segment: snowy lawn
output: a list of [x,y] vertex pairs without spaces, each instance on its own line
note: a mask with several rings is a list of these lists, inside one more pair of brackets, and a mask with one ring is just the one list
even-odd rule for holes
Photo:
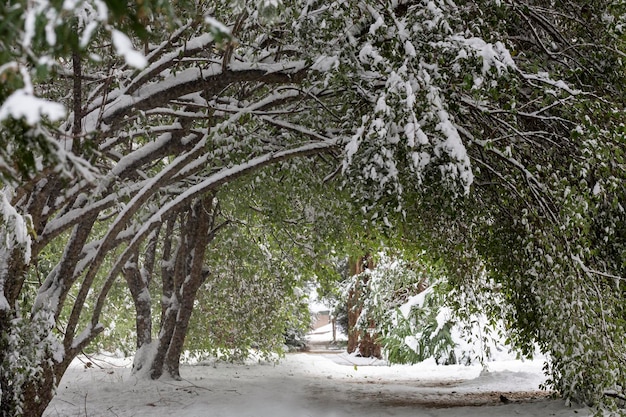
[[243,365],[216,362],[181,367],[182,381],[165,380],[147,381],[131,376],[131,359],[107,358],[100,356],[98,360],[75,361],[61,382],[58,394],[45,412],[46,417],[121,417],[200,416],[222,417],[377,416],[542,416],[589,416],[589,410],[575,406],[567,408],[562,401],[551,399],[536,387],[544,380],[541,370],[542,362],[503,361],[490,363],[488,373],[479,366],[439,366],[431,361],[412,366],[387,366],[384,362],[352,356],[345,353],[288,354],[279,364],[253,362]]

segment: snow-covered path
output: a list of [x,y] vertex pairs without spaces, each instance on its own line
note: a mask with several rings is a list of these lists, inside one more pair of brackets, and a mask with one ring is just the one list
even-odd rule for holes
[[255,362],[244,365],[216,363],[182,367],[183,381],[145,381],[132,376],[129,368],[130,360],[111,359],[86,368],[80,361],[70,368],[63,380],[58,394],[47,410],[46,417],[162,417],[166,416],[203,417],[282,417],[317,416],[321,417],[344,416],[446,416],[450,417],[517,416],[588,416],[590,411],[578,407],[566,408],[562,401],[550,399],[536,387],[543,381],[540,362],[503,361],[490,363],[488,372],[483,372],[480,366],[438,366],[433,361],[411,366],[386,366],[368,359],[357,358],[346,354],[290,354],[277,365]]

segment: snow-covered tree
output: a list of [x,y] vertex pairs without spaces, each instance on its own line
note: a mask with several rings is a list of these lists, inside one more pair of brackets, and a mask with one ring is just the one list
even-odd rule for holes
[[[26,281],[29,269],[37,265],[23,255],[22,245],[8,243],[3,271],[2,336],[2,409],[11,414],[39,415],[46,407],[57,381],[73,358],[105,329],[100,319],[111,287],[121,275],[125,277],[137,309],[138,346],[151,343],[150,321],[144,320],[152,307],[146,288],[155,269],[155,256],[161,264],[163,314],[154,359],[147,363],[154,378],[166,371],[177,377],[179,358],[197,291],[209,275],[205,268],[205,250],[223,226],[217,193],[220,187],[268,165],[293,158],[328,153],[331,162],[342,141],[328,129],[311,129],[323,125],[308,112],[327,112],[324,96],[316,86],[303,86],[304,75],[317,73],[306,60],[278,50],[275,39],[255,39],[271,31],[276,13],[254,4],[246,4],[182,5],[171,27],[161,21],[160,16],[144,10],[145,37],[143,54],[133,47],[129,37],[114,27],[104,2],[65,4],[62,9],[36,4],[38,13],[48,13],[35,30],[62,24],[61,17],[76,12],[82,33],[88,29],[95,40],[77,45],[69,62],[62,53],[49,70],[60,79],[54,88],[39,92],[49,100],[63,101],[70,116],[62,123],[44,111],[52,123],[40,119],[39,108],[48,109],[49,101],[36,108],[20,99],[17,89],[2,105],[5,126],[18,123],[41,132],[45,143],[57,146],[47,153],[34,147],[24,161],[36,161],[17,173],[7,169],[6,179],[14,180],[15,194],[7,205],[28,214],[33,241],[29,248],[36,260],[62,239],[64,248],[38,287]],[[34,337],[17,339],[11,335],[41,320],[43,328]],[[29,133],[12,131],[15,143],[30,138]],[[26,64],[20,67],[24,82],[29,81],[30,67]],[[96,10],[99,19],[79,21]],[[226,29],[214,17],[234,25]],[[63,85],[72,93],[65,102]],[[27,362],[34,371],[20,371]],[[27,92],[38,102],[34,87]],[[26,18],[24,33],[28,34],[30,24]],[[235,42],[231,31],[241,34]]]
[[[477,298],[475,293],[460,293],[451,290],[444,268],[445,262],[430,259],[426,254],[394,253],[388,250],[370,257],[372,266],[342,282],[343,299],[349,299],[352,294],[358,294],[355,304],[347,308],[357,308],[358,312],[354,326],[356,331],[374,338],[381,348],[381,354],[391,363],[417,363],[431,358],[442,364],[461,364],[480,363],[485,365],[501,350],[510,351],[511,347],[505,345],[506,335],[503,326],[502,317],[497,317],[493,309],[501,306],[504,300],[485,273],[477,274],[481,286],[492,289],[491,293],[481,293],[482,298]],[[357,346],[361,355],[365,355],[361,346]]]
[[[234,219],[223,215],[221,201],[250,206],[245,195],[219,195],[271,166],[282,168],[298,159],[315,184],[344,185],[338,199],[349,193],[353,207],[346,222],[374,228],[422,247],[447,260],[446,269],[458,291],[471,292],[473,266],[483,262],[504,291],[509,322],[522,345],[536,340],[553,358],[554,385],[567,397],[598,402],[606,389],[623,388],[623,352],[624,201],[622,11],[615,4],[599,2],[584,23],[577,17],[590,7],[583,1],[549,6],[503,1],[286,1],[190,2],[90,0],[57,2],[24,0],[0,6],[3,19],[0,57],[2,144],[0,170],[5,180],[0,305],[2,411],[6,414],[41,415],[55,387],[72,359],[104,330],[102,317],[112,286],[124,276],[137,311],[138,347],[150,344],[155,355],[140,355],[138,364],[153,376],[178,375],[178,362],[199,290],[210,288],[212,245],[244,211],[238,208]],[[41,282],[28,281],[42,255],[52,256],[51,246],[62,246]],[[153,307],[150,284],[158,274],[162,304]],[[160,307],[161,327],[157,333],[145,319]]]

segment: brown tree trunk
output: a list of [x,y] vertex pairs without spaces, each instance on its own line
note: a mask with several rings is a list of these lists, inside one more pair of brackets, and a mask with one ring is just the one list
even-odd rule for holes
[[[381,345],[377,341],[377,335],[373,334],[369,331],[361,331],[361,339],[358,347],[360,355],[364,357],[371,357],[382,358],[381,349]],[[370,328],[374,328],[375,324],[371,322],[370,324]]]
[[210,195],[196,202],[192,210],[191,219],[187,224],[188,228],[186,232],[191,239],[190,246],[194,249],[187,254],[188,272],[185,277],[184,281],[177,286],[178,291],[181,295],[181,301],[176,323],[169,348],[167,352],[165,363],[165,369],[174,379],[180,379],[179,370],[180,358],[187,333],[188,326],[197,292],[209,274],[204,269],[204,258],[207,246],[213,238],[215,233],[214,226],[217,208],[213,206],[214,195]]
[[[348,330],[347,328],[348,335],[347,352],[351,353],[355,352],[358,346],[359,338],[359,331],[355,328],[362,309],[359,306],[359,294],[357,282],[350,290],[348,294],[347,306],[348,324]],[[359,274],[358,270],[359,270],[360,259],[349,258],[349,275],[352,276]]]
[[24,404],[22,417],[38,417],[42,416],[48,405],[54,396],[55,390],[59,380],[55,380],[55,374],[54,367],[45,363],[41,363],[42,371],[41,378],[37,380],[31,381],[22,387],[23,391],[23,404]]
[[[40,362],[28,365],[41,366],[41,377],[28,379],[26,375],[15,375],[11,372],[22,372],[22,369],[8,369],[4,366],[11,360],[9,356],[16,346],[10,346],[9,337],[20,326],[18,317],[22,315],[22,311],[16,311],[19,307],[19,296],[25,281],[27,266],[24,257],[24,248],[20,246],[13,248],[3,260],[7,267],[0,278],[3,287],[0,291],[6,301],[6,308],[0,309],[0,388],[1,392],[0,403],[0,417],[13,417],[19,414],[20,407],[24,417],[40,417],[52,398],[56,384],[54,384],[54,368],[47,362],[48,356]],[[18,355],[23,354],[19,350],[23,346],[17,346]],[[23,347],[27,351],[33,347],[27,345]],[[32,340],[24,340],[26,345]]]
[[137,335],[136,346],[139,349],[152,342],[152,301],[150,295],[150,285],[152,278],[156,256],[157,243],[159,236],[159,229],[158,227],[149,240],[143,260],[143,265],[140,269],[139,262],[139,257],[136,253],[131,260],[123,270],[123,274],[125,278],[135,306],[136,316],[136,331]]
[[138,349],[151,342],[152,327],[151,312],[151,302],[148,283],[143,281],[141,273],[137,264],[139,256],[135,255],[130,264],[124,268],[123,273],[125,278],[135,306],[136,318],[136,335],[137,333],[136,346]]
[[[364,357],[374,357],[381,358],[381,345],[376,341],[378,335],[372,334],[368,331],[357,329],[357,323],[362,311],[361,290],[367,282],[362,280],[367,277],[359,277],[352,289],[349,291],[347,303],[348,315],[348,340],[347,349],[348,353],[352,353],[358,350],[360,355]],[[349,259],[349,270],[350,276],[360,275],[366,270],[374,267],[371,257],[366,255],[355,259]],[[375,328],[375,323],[370,322],[369,328]]]
[[[24,354],[26,358],[32,349],[40,349],[54,329],[42,323],[36,318],[40,308],[45,309],[56,321],[61,312],[61,307],[78,275],[76,267],[83,255],[82,249],[95,220],[96,216],[86,216],[74,228],[62,257],[57,266],[41,285],[30,316],[15,310],[19,308],[19,298],[29,265],[24,262],[24,249],[20,247],[14,249],[9,256],[4,277],[0,277],[4,284],[4,295],[10,308],[0,311],[0,389],[2,393],[0,400],[0,417],[13,417],[20,414],[25,417],[37,417],[41,416],[54,396],[55,390],[63,374],[83,346],[73,348],[70,339],[64,341],[64,354],[61,362],[56,362],[54,352],[48,351],[34,363],[28,363],[33,368],[39,368],[40,372],[36,376],[14,374],[27,371],[19,369],[14,370],[5,366],[9,352],[17,348],[19,355]],[[23,332],[25,328],[33,331],[33,335],[24,335],[24,345],[9,346],[8,337],[13,332]],[[37,244],[33,244],[31,259],[36,259],[38,252]],[[56,299],[56,304],[48,304],[48,299],[52,293]]]
[[203,268],[205,251],[207,246],[213,238],[218,228],[214,228],[217,207],[213,207],[213,194],[196,202],[181,219],[181,236],[176,249],[172,251],[171,233],[165,237],[169,240],[164,247],[163,296],[161,331],[159,335],[156,354],[151,364],[150,374],[151,378],[156,379],[167,373],[171,378],[180,379],[179,370],[180,358],[187,333],[188,327],[197,293],[208,274]]
[[[170,342],[177,312],[177,303],[175,297],[175,277],[177,266],[180,262],[178,259],[177,251],[178,245],[174,245],[174,229],[177,219],[176,215],[167,221],[165,237],[163,248],[162,265],[161,271],[162,279],[162,288],[160,329],[156,354],[154,358],[150,358],[152,362],[145,365],[150,367],[150,377],[157,380],[162,374],[165,355]],[[136,369],[139,370],[144,364],[136,364]]]

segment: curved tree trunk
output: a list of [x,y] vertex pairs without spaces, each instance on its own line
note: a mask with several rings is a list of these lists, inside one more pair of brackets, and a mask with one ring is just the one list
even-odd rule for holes
[[[215,227],[215,220],[219,210],[213,205],[214,195],[212,194],[196,201],[186,212],[177,217],[168,220],[164,237],[162,267],[162,309],[159,335],[153,342],[151,337],[138,337],[137,344],[139,350],[152,350],[151,354],[143,352],[136,356],[135,372],[145,368],[152,379],[158,379],[164,374],[176,379],[180,379],[179,370],[180,359],[197,292],[209,274],[203,267],[206,248],[222,225]],[[135,288],[132,292],[137,308],[138,332],[141,327],[145,336],[148,326],[145,319],[151,317],[147,313],[151,307],[149,297],[142,296],[143,292],[148,290],[149,281],[142,277],[137,266],[132,263],[126,275]],[[174,236],[175,225],[178,220],[180,236]],[[154,262],[154,258],[146,257],[146,261]]]
[[136,312],[136,328],[137,338],[136,345],[137,349],[150,344],[152,341],[152,302],[150,294],[150,286],[155,265],[157,245],[159,236],[160,227],[150,237],[143,260],[143,266],[139,268],[140,259],[136,253],[134,257],[123,269],[123,273],[132,296]]

